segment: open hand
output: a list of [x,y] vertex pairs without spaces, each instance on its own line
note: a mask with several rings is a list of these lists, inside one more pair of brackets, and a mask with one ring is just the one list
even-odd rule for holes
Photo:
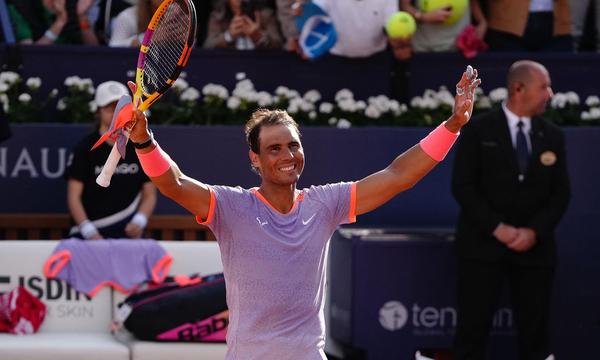
[[469,121],[472,115],[475,98],[475,92],[477,88],[481,83],[481,79],[478,78],[478,71],[469,65],[456,86],[456,91],[454,108],[454,112],[446,124],[446,126],[450,131],[457,132]]

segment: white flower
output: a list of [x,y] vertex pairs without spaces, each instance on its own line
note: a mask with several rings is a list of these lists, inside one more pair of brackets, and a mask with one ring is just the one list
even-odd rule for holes
[[235,76],[236,80],[240,81],[246,78],[246,74],[243,72],[237,72]]
[[300,109],[304,112],[309,112],[314,110],[315,108],[315,107],[314,103],[302,99],[300,103]]
[[360,101],[356,101],[355,105],[357,110],[361,111],[366,109],[367,105],[364,100],[358,100]]
[[5,84],[7,83],[1,82],[0,83],[0,93],[4,93],[9,90],[9,85]]
[[129,70],[126,72],[126,76],[130,78],[134,78],[136,74],[136,70]]
[[389,112],[390,108],[390,100],[387,96],[383,95],[378,95],[378,96],[370,98],[368,99],[370,99],[369,103],[377,107],[381,113]]
[[489,97],[487,96],[481,96],[477,102],[479,108],[484,109],[488,109],[492,107],[492,103]]
[[247,79],[245,79],[237,83],[235,88],[233,91],[233,95],[239,97],[243,99],[248,99],[254,96],[255,91],[254,86],[251,80]]
[[5,94],[0,94],[0,101],[2,104],[3,109],[5,113],[9,113],[8,112],[10,108],[9,99],[7,95]]
[[437,96],[437,92],[431,89],[426,89],[423,95],[423,98],[436,98]]
[[30,94],[26,93],[23,93],[18,96],[18,100],[23,103],[29,103],[31,100],[32,99]]
[[214,96],[218,97],[222,99],[226,99],[230,96],[228,91],[224,86],[210,83],[204,86],[202,90],[202,94],[206,96]]
[[4,83],[10,86],[16,82],[20,79],[20,75],[18,73],[10,71],[7,71],[0,73],[0,83]]
[[95,113],[97,111],[98,107],[95,101],[92,101],[88,102],[88,108],[91,113]]
[[356,111],[357,108],[356,103],[353,98],[343,98],[337,104],[339,108],[343,111],[352,112]]
[[423,108],[423,98],[419,96],[416,96],[412,98],[410,102],[410,106],[414,108]]
[[600,99],[599,97],[594,95],[595,96],[588,96],[586,99],[585,104],[589,107],[594,107],[600,105]]
[[336,126],[339,128],[344,129],[350,128],[352,126],[351,122],[346,119],[342,118],[341,117],[338,121]]
[[340,90],[336,93],[335,98],[336,102],[338,102],[344,99],[353,99],[354,97],[352,92],[348,89],[345,88]]
[[81,80],[82,79],[78,76],[70,76],[66,78],[64,82],[64,85],[68,87],[74,86],[78,86]]
[[317,112],[313,111],[310,111],[308,115],[310,119],[314,120],[315,119],[317,118]]
[[[397,116],[399,115],[403,112],[400,103],[396,100],[390,100],[389,105],[389,107],[393,114]],[[406,106],[403,107],[406,108]]]
[[239,98],[235,97],[230,97],[227,101],[227,108],[232,109],[230,110],[235,110],[240,106],[241,102],[241,101]]
[[375,119],[379,118],[381,114],[381,113],[378,108],[374,105],[369,105],[365,110],[365,115],[370,118]]
[[561,109],[565,107],[567,103],[567,98],[566,94],[561,93],[557,93],[552,97],[551,102],[551,107],[556,109],[557,108]]
[[332,116],[329,120],[328,118],[328,124],[332,126],[334,126],[337,122],[338,121],[337,118],[333,117]]
[[441,89],[436,95],[436,99],[442,104],[447,105],[451,107],[454,106],[454,96],[446,89]]
[[268,92],[264,91],[261,91],[257,93],[257,102],[260,107],[264,107],[272,105],[273,101],[273,97]]
[[333,104],[326,102],[322,102],[319,107],[319,112],[324,114],[328,114],[332,112],[333,108]]
[[278,86],[275,91],[275,94],[279,96],[288,97],[288,96],[290,89],[284,86]]
[[93,82],[91,78],[83,78],[85,79],[80,79],[80,80],[79,84],[80,88],[85,88],[92,89],[92,92],[91,92],[93,95]]
[[592,108],[590,111],[590,115],[592,119],[600,119],[600,108]]
[[179,78],[183,78],[183,79],[187,78],[187,72],[183,71],[182,71],[179,76]]
[[428,97],[423,99],[423,108],[433,110],[439,107],[439,102],[437,99]]
[[58,90],[57,88],[53,88],[49,94],[49,97],[53,98],[57,96],[59,91]]
[[253,90],[254,90],[254,86],[251,80],[249,79],[243,79],[236,84],[236,89]]
[[310,90],[305,93],[303,98],[307,101],[312,103],[316,103],[317,102],[321,99],[321,95],[318,91],[313,89],[314,90]]
[[287,108],[287,112],[290,114],[294,114],[298,112],[299,108],[298,104],[296,103],[290,102],[290,103]]
[[580,116],[582,120],[591,120],[591,116],[590,112],[586,111],[583,111]]
[[41,86],[42,80],[38,77],[30,77],[32,78],[28,78],[25,85],[31,89],[37,89]]
[[288,98],[291,99],[296,98],[300,98],[300,95],[298,91],[291,89],[288,92]]
[[187,81],[180,77],[181,78],[178,78],[172,86],[174,89],[180,92],[182,92],[189,87],[189,83]]
[[66,105],[65,100],[66,99],[62,98],[58,100],[57,105],[57,109],[60,111],[62,111],[66,109]]
[[485,96],[484,95],[484,91],[481,87],[477,87],[475,91],[475,97]]
[[507,89],[502,87],[503,88],[497,88],[493,90],[489,93],[489,98],[495,103],[501,102],[508,98],[508,91]]
[[578,95],[574,92],[572,91],[570,91],[565,94],[565,95],[567,103],[573,105],[579,105],[580,103],[580,99]]
[[197,101],[200,97],[200,93],[197,89],[193,87],[190,87],[186,89],[181,93],[180,98],[183,101]]

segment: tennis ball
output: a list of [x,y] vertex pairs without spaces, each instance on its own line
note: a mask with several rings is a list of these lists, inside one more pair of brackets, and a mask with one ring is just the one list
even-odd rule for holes
[[446,25],[451,25],[457,22],[463,15],[468,6],[468,0],[419,0],[420,10],[425,13],[440,9],[447,8],[451,9],[451,13],[450,15],[443,24]]
[[390,38],[408,38],[413,35],[416,29],[416,23],[413,17],[408,13],[403,11],[399,11],[391,15],[388,20],[385,27],[387,33]]

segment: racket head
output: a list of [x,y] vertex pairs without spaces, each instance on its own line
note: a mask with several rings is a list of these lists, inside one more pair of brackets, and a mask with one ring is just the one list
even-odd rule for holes
[[145,33],[139,52],[136,75],[137,88],[134,97],[134,103],[142,112],[148,108],[173,85],[179,76],[182,70],[186,65],[192,50],[196,34],[197,21],[195,8],[192,0],[164,0],[155,12]]

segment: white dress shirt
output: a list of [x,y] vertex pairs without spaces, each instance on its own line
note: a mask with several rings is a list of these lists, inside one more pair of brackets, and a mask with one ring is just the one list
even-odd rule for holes
[[508,122],[508,126],[510,131],[513,148],[516,148],[516,140],[518,129],[519,129],[517,125],[520,120],[524,123],[522,129],[525,135],[529,152],[531,153],[531,141],[530,137],[531,129],[531,117],[520,117],[518,116],[508,109],[505,102],[503,102],[502,107]]

